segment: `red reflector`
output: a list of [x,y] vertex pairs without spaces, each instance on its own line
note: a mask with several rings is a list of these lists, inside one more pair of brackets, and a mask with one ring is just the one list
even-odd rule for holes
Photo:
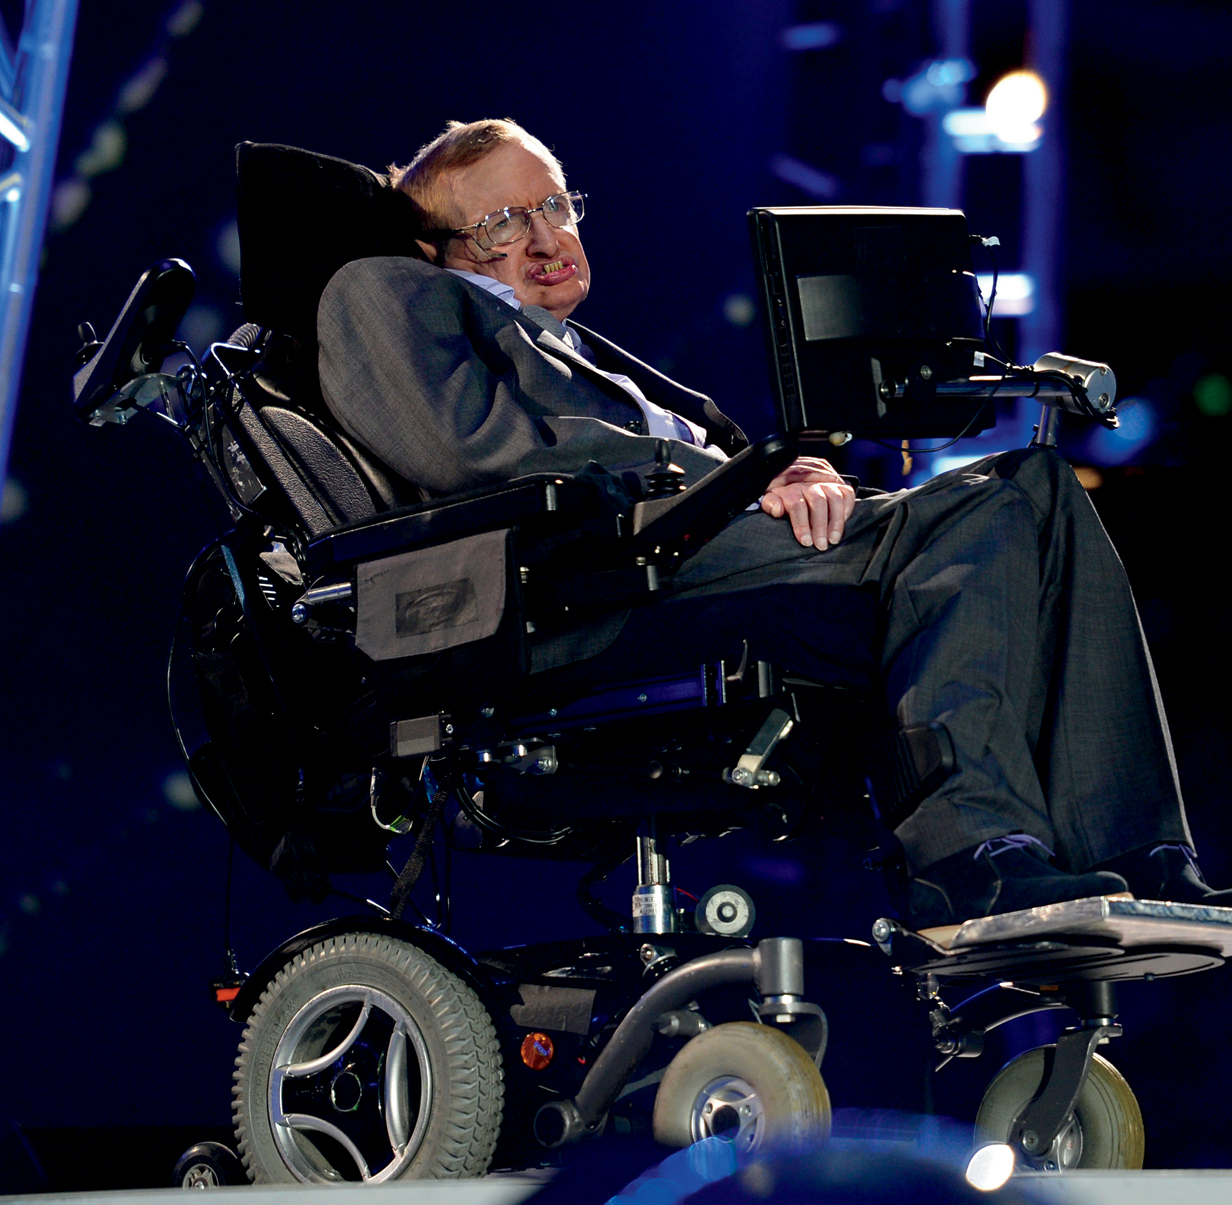
[[216,1001],[223,1003],[232,1001],[238,996],[240,989],[239,985],[234,987],[216,988],[215,991]]
[[540,1032],[532,1032],[525,1037],[521,1045],[520,1051],[521,1059],[528,1068],[535,1071],[540,1071],[546,1068],[551,1062],[554,1056],[554,1043],[548,1035]]

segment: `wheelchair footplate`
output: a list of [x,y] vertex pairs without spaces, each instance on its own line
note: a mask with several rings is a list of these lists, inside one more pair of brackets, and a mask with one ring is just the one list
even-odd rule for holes
[[[1095,1050],[1123,1033],[1118,1017],[1116,982],[1178,976],[1221,966],[1232,952],[1232,909],[1138,899],[1126,893],[1067,901],[916,932],[886,918],[875,922],[873,938],[891,960],[894,974],[915,976],[917,998],[926,1006],[939,1070],[953,1059],[979,1057],[988,1032],[1014,1019],[1041,1011],[1063,1009],[1076,1013],[1077,1023],[1061,1032],[1054,1043],[1021,1054],[1000,1071],[985,1094],[976,1118],[976,1131],[986,1141],[1008,1144],[1020,1169],[1053,1172],[1082,1167],[1142,1167],[1143,1127],[1140,1107],[1121,1074]],[[994,981],[952,1008],[940,998],[943,982]]]
[[999,977],[1016,983],[1042,985],[1063,981],[1150,980],[1220,967],[1232,952],[1232,908],[1133,899],[1128,893],[1067,901],[915,932],[888,918],[876,921],[872,936],[899,973],[969,979]]

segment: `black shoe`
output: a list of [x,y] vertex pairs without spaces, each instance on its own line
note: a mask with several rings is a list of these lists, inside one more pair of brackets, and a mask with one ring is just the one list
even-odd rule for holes
[[1114,872],[1125,879],[1137,899],[1219,906],[1232,906],[1232,890],[1216,890],[1206,883],[1191,848],[1181,843],[1162,843],[1154,846],[1146,846],[1103,863],[1096,870]]
[[1021,833],[993,839],[945,858],[912,879],[906,899],[904,922],[917,930],[1069,900],[1126,892],[1126,880],[1115,873],[1094,872],[1078,875],[1065,873],[1045,860],[1051,853],[1036,839]]

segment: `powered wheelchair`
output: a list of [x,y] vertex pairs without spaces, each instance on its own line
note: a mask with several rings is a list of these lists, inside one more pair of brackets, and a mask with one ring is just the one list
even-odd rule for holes
[[[392,876],[389,905],[322,924],[290,938],[251,973],[219,980],[217,994],[244,1028],[234,1082],[235,1135],[247,1177],[260,1183],[455,1177],[552,1163],[553,1152],[611,1130],[646,1128],[669,1146],[720,1135],[745,1152],[772,1138],[811,1140],[828,1131],[831,1103],[820,1072],[829,1036],[824,1009],[804,996],[805,955],[840,966],[882,959],[913,984],[922,1026],[943,1059],[977,1056],[989,1029],[1030,1012],[1068,1007],[1078,1020],[1055,1044],[1011,1062],[990,1087],[977,1122],[1031,1168],[1142,1166],[1142,1118],[1129,1087],[1095,1047],[1118,1033],[1114,981],[1185,973],[1220,964],[1232,943],[1225,911],[1111,898],[1078,901],[918,935],[882,918],[869,942],[804,942],[798,934],[752,939],[754,901],[738,886],[716,883],[690,911],[679,907],[666,854],[669,839],[712,836],[754,823],[785,839],[819,812],[819,795],[874,796],[881,819],[892,826],[951,773],[954,754],[943,725],[895,731],[865,699],[877,671],[858,654],[836,657],[827,681],[759,660],[737,630],[725,648],[663,649],[650,674],[594,680],[583,663],[548,664],[558,643],[625,624],[654,633],[655,601],[670,592],[673,569],[750,502],[799,449],[795,435],[762,439],[698,482],[684,483],[666,455],[641,497],[602,471],[529,477],[443,499],[428,499],[340,431],[322,404],[315,375],[315,302],[335,269],[365,255],[416,254],[405,199],[369,170],[291,148],[243,144],[238,155],[245,325],[199,357],[174,339],[194,286],[184,262],[167,259],[145,272],[105,340],[83,325],[73,401],[80,418],[100,427],[151,414],[179,429],[226,510],[228,530],[191,565],[169,671],[177,730],[196,791],[246,852],[280,878],[293,898],[325,898],[332,874],[369,870]],[[439,832],[452,848],[586,862],[577,898],[603,931],[587,938],[473,953],[452,942],[410,898]],[[851,649],[870,648],[878,602],[853,592],[837,620],[851,629]],[[596,886],[631,857],[638,876],[628,913],[598,900]],[[838,758],[823,739],[839,717],[855,717],[866,756]],[[227,1178],[217,1153],[199,1152],[184,1165],[185,1184]],[[996,981],[952,1010],[940,1000],[943,985]],[[408,849],[401,870],[388,861],[391,841]]]

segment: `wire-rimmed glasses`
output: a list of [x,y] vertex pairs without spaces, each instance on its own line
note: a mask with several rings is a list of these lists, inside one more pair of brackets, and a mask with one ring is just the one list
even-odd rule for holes
[[483,249],[509,244],[524,238],[529,231],[532,216],[540,212],[549,225],[558,228],[579,223],[584,215],[585,194],[579,191],[570,191],[551,195],[535,208],[516,206],[504,207],[487,215],[477,223],[450,231],[454,235],[471,237]]

